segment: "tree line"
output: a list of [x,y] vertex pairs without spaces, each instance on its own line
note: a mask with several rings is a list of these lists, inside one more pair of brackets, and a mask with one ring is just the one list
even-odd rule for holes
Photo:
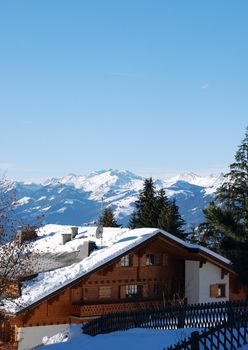
[[[178,208],[174,200],[169,200],[164,189],[156,190],[152,178],[148,178],[144,182],[143,188],[135,204],[135,208],[131,216],[129,223],[131,229],[145,227],[160,228],[178,237],[202,244],[223,255],[231,260],[234,270],[237,274],[241,282],[248,283],[248,128],[247,128],[243,139],[235,155],[235,161],[229,166],[229,170],[224,176],[224,182],[217,190],[215,194],[214,200],[210,202],[207,208],[203,209],[205,220],[197,227],[192,229],[192,233],[187,236],[183,231],[184,221],[180,215]],[[105,221],[106,226],[119,226],[116,222],[111,208],[107,208],[104,217],[109,216],[111,220]]]
[[170,201],[167,197],[164,188],[162,188],[157,191],[155,190],[155,186],[152,178],[150,177],[144,181],[143,189],[139,195],[137,200],[135,203],[135,209],[132,214],[129,222],[129,226],[131,229],[144,227],[159,228],[164,230],[178,237],[183,238],[183,227],[185,223],[180,214],[178,206],[176,204],[175,200]]
[[245,136],[238,149],[235,155],[235,161],[229,166],[229,170],[224,177],[224,183],[220,186],[216,192],[214,201],[210,202],[208,208],[204,209],[205,221],[198,228],[199,236],[204,244],[230,259],[233,263],[233,267],[242,283],[248,283],[248,127],[245,132]]
[[[131,216],[128,227],[132,229],[146,227],[162,229],[178,237],[183,238],[184,236],[183,231],[183,227],[185,223],[180,214],[178,206],[176,204],[175,200],[170,201],[167,197],[164,188],[162,188],[156,191],[152,177],[144,180],[143,188],[135,202],[135,208]],[[119,227],[119,226],[115,218],[111,206],[104,209],[99,221],[102,226],[109,227]]]

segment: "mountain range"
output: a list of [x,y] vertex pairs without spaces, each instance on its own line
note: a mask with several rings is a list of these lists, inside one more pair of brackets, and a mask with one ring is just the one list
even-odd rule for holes
[[[129,171],[111,170],[103,170],[94,172],[86,176],[71,174],[67,176],[59,178],[51,178],[41,184],[20,182],[13,182],[12,186],[15,190],[17,201],[16,210],[18,215],[22,216],[22,221],[26,223],[31,223],[35,221],[38,216],[43,216],[43,223],[65,224],[74,225],[91,224],[97,221],[102,209],[106,206],[111,205],[119,223],[125,226],[128,224],[129,218],[134,208],[134,203],[143,186],[144,178],[136,175]],[[215,191],[223,182],[223,174],[213,174],[207,177],[203,177],[192,173],[184,173],[167,180],[153,179],[157,188],[165,187],[168,198],[175,199],[181,214],[186,222],[186,227],[188,230],[203,221],[203,216],[202,209],[206,207],[211,199],[213,199]]]

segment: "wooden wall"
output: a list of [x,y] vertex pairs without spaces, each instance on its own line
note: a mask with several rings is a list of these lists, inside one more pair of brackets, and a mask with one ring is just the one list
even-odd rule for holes
[[229,282],[229,300],[231,301],[246,300],[248,296],[248,290],[247,286],[242,285],[237,279],[235,275],[230,275]]

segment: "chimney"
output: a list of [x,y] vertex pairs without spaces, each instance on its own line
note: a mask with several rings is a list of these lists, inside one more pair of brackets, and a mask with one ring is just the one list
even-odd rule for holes
[[78,227],[71,227],[71,237],[72,239],[75,238],[78,233]]
[[64,245],[68,242],[71,241],[72,235],[71,233],[62,233],[62,245]]
[[87,257],[96,249],[97,249],[96,245],[94,241],[85,241],[80,249],[79,253],[77,257],[81,260],[82,260]]

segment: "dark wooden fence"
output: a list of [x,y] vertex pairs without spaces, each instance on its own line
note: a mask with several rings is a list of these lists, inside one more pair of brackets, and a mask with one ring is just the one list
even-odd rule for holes
[[231,302],[211,303],[191,305],[176,306],[150,310],[130,312],[125,312],[110,314],[91,321],[83,326],[83,333],[94,336],[94,335],[107,333],[119,330],[127,330],[133,328],[173,329],[182,328],[207,328],[214,327],[223,323],[237,319],[241,316],[247,314],[248,310],[248,301],[243,301],[239,302]]
[[241,315],[238,318],[230,320],[229,321],[217,326],[203,332],[201,334],[197,331],[192,332],[190,337],[177,344],[173,346],[168,347],[167,350],[236,350],[242,346],[248,344],[248,313]]

